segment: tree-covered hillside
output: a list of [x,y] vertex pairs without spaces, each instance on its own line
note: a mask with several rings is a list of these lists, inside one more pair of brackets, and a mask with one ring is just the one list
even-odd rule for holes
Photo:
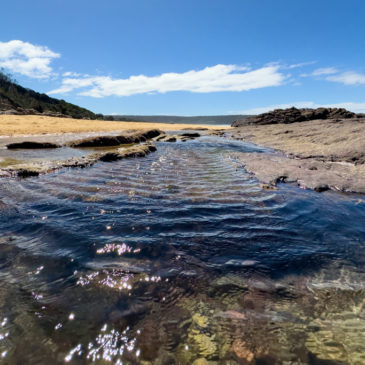
[[10,76],[0,70],[0,112],[6,112],[10,114],[42,114],[58,116],[66,116],[79,119],[83,118],[90,119],[103,119],[102,114],[96,114],[88,110],[62,100],[52,98],[45,94],[41,94],[30,89],[25,88],[17,84],[17,82]]

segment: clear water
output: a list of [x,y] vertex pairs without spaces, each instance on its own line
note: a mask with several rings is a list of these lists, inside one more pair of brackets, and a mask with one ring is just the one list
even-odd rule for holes
[[124,160],[113,163],[99,163],[88,169],[75,169],[23,180],[0,180],[0,363],[9,364],[231,364],[365,364],[365,283],[364,279],[365,201],[363,196],[341,195],[329,192],[320,194],[283,185],[276,191],[262,190],[256,180],[245,171],[238,159],[239,154],[260,149],[248,144],[206,137],[195,141],[175,144],[157,143],[158,151],[144,158]]

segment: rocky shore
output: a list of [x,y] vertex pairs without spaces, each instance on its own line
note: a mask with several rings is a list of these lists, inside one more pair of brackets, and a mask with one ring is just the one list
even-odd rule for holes
[[247,170],[255,175],[267,187],[274,186],[279,182],[292,182],[302,187],[322,191],[330,189],[346,192],[365,193],[365,117],[360,114],[355,114],[342,109],[327,109],[323,108],[315,109],[301,109],[291,108],[284,110],[276,110],[232,123],[236,128],[226,131],[226,135],[236,139],[250,142],[272,148],[275,152],[266,154],[245,154],[241,159]]
[[41,161],[34,159],[26,159],[21,162],[15,159],[10,158],[0,161],[2,168],[0,168],[0,177],[20,177],[24,178],[52,172],[65,168],[83,168],[91,166],[97,162],[111,162],[126,158],[143,157],[157,149],[152,142],[175,142],[179,141],[184,142],[201,136],[196,132],[186,132],[178,134],[168,134],[158,129],[149,129],[151,130],[131,131],[126,131],[122,134],[114,135],[97,135],[69,141],[62,144],[46,141],[27,140],[9,143],[5,147],[9,150],[44,150],[68,148],[84,151],[83,156],[57,160],[51,159],[46,159]]
[[64,146],[49,142],[26,141],[15,143],[11,143],[6,146],[9,150],[20,149],[50,149],[66,147],[78,148],[87,147],[112,147],[111,149],[101,152],[87,153],[81,157],[75,157],[64,160],[28,161],[24,163],[12,163],[0,169],[0,177],[29,177],[51,172],[64,168],[74,168],[76,167],[83,168],[91,166],[99,161],[110,162],[126,158],[139,157],[143,157],[152,152],[156,151],[156,147],[150,142],[153,138],[163,135],[163,132],[157,129],[150,130],[133,132],[134,131],[128,131],[123,134],[115,136],[97,136],[84,138],[66,143]]

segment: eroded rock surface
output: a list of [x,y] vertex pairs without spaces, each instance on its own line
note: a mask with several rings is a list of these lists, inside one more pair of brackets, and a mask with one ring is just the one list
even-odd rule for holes
[[66,146],[75,148],[82,147],[103,147],[118,146],[124,144],[131,144],[143,142],[150,140],[162,134],[161,130],[155,129],[151,129],[151,130],[135,132],[127,132],[121,135],[115,136],[102,136],[90,137],[81,139],[74,141],[68,142]]
[[116,161],[124,158],[143,157],[152,152],[156,151],[156,147],[151,144],[142,144],[125,148],[121,148],[111,151],[87,155],[80,158],[72,158],[67,160],[59,161],[36,162],[32,163],[14,165],[6,168],[0,169],[0,177],[30,177],[52,172],[56,171],[63,168],[74,168],[76,167],[83,168],[91,166],[99,161],[108,162]]
[[348,163],[328,162],[319,161],[315,159],[305,159],[305,160],[289,158],[285,156],[280,156],[272,154],[260,153],[247,153],[239,157],[248,172],[255,174],[259,181],[270,186],[274,186],[280,182],[294,183],[301,187],[312,189],[319,192],[331,189],[346,192],[354,192],[365,193],[365,165],[356,166]]
[[[321,191],[329,188],[344,191],[365,193],[364,185],[365,177],[365,119],[358,115],[354,117],[342,119],[320,119],[308,121],[303,121],[290,124],[248,125],[231,129],[225,133],[235,139],[251,142],[283,152],[278,155],[268,153],[263,155],[249,154],[243,158],[246,168],[257,176],[260,181],[266,184],[274,184],[279,181],[297,183],[301,186]],[[349,115],[341,109],[331,111],[332,115],[339,113],[345,116]]]

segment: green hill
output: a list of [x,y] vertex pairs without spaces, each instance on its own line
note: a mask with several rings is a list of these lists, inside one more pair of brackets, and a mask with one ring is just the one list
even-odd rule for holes
[[41,94],[30,89],[25,88],[19,85],[8,75],[0,71],[0,114],[39,114],[62,117],[70,117],[80,119],[103,119],[102,114],[96,114],[88,110],[62,100],[52,98],[45,94]]

